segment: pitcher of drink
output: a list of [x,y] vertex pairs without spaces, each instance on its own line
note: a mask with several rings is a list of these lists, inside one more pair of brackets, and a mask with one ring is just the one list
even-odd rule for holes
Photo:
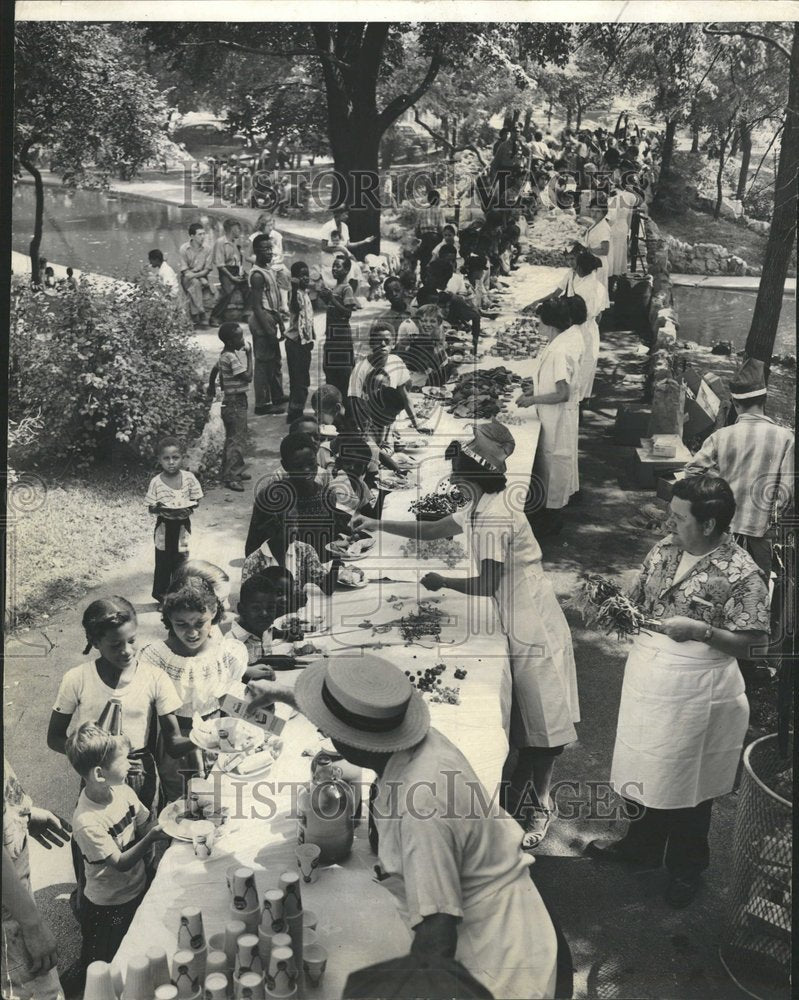
[[298,798],[299,825],[297,842],[315,844],[321,849],[320,861],[326,864],[341,862],[350,854],[354,838],[354,826],[353,822],[354,804],[352,789],[342,776],[342,769],[331,762],[328,756],[319,754],[313,761],[311,782],[301,789]]

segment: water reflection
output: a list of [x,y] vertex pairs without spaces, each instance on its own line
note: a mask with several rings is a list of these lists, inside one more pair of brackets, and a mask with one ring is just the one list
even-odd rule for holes
[[[196,220],[204,223],[209,244],[222,233],[223,215],[210,215],[207,211],[100,192],[78,190],[73,192],[47,187],[45,191],[42,255],[57,263],[120,278],[134,279],[146,264],[148,250],[160,248],[173,268],[178,269],[180,245],[188,239],[188,225]],[[12,248],[27,255],[34,222],[34,192],[31,185],[21,184],[14,187],[12,209]],[[299,252],[306,260],[309,255],[307,245],[284,236],[285,261],[289,266]],[[253,209],[253,220],[259,214]]]
[[[710,346],[719,341],[731,341],[735,350],[744,348],[756,302],[756,291],[745,291],[683,286],[677,286],[673,288],[674,302],[679,319],[679,335],[681,339],[692,341],[704,346]],[[776,354],[796,354],[796,301],[794,296],[785,296],[783,300],[774,352]]]

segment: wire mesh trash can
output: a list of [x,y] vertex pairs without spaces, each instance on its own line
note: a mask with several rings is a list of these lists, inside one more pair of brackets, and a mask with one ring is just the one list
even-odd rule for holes
[[719,953],[727,971],[756,996],[786,990],[790,984],[792,884],[791,879],[792,844],[792,749],[786,758],[779,755],[776,733],[756,740],[746,748],[743,759],[743,775],[738,795],[726,927]]

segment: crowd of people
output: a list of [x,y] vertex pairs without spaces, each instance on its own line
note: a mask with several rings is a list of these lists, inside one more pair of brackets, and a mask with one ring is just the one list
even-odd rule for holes
[[[155,520],[153,594],[161,609],[164,635],[139,649],[137,613],[126,597],[93,600],[83,615],[88,660],[64,674],[52,710],[47,746],[67,756],[81,783],[71,831],[83,946],[79,962],[61,978],[70,991],[78,990],[90,961],[113,959],[152,877],[158,806],[181,796],[186,775],[207,773],[214,760],[187,739],[194,719],[218,716],[221,696],[246,684],[255,707],[287,701],[326,733],[343,759],[376,772],[375,804],[390,786],[429,782],[430,823],[402,813],[375,820],[378,868],[403,879],[415,955],[427,962],[457,957],[497,997],[558,996],[565,946],[530,876],[531,857],[558,816],[552,786],[555,763],[580,723],[577,668],[581,658],[544,566],[539,539],[563,529],[562,510],[579,498],[578,441],[581,403],[591,395],[599,346],[599,320],[629,263],[632,212],[645,210],[657,141],[642,131],[619,140],[600,129],[552,137],[507,127],[498,140],[485,186],[495,177],[506,200],[486,205],[482,220],[458,225],[432,188],[396,259],[369,260],[370,235],[353,242],[342,209],[321,230],[320,248],[331,275],[300,259],[287,266],[272,216],[261,215],[248,242],[232,218],[210,248],[200,222],[190,225],[177,276],[154,250],[148,264],[173,294],[184,295],[195,324],[216,323],[221,351],[208,383],[211,395],[221,391],[225,441],[222,480],[234,492],[246,490],[248,393],[252,383],[256,417],[287,416],[278,470],[257,482],[235,616],[227,607],[232,584],[223,568],[191,559],[191,516],[203,499],[202,485],[183,465],[183,444],[171,436],[161,441],[145,504]],[[763,369],[747,364],[730,387],[740,420],[710,438],[673,491],[667,537],[649,551],[630,594],[653,625],[636,638],[626,666],[610,780],[624,799],[630,832],[610,847],[592,844],[587,853],[600,861],[668,868],[667,904],[689,906],[708,865],[712,802],[731,790],[747,727],[748,703],[737,661],[767,642],[770,629],[768,525],[751,511],[747,493],[756,474],[781,476],[790,490],[793,436],[765,417]],[[462,752],[432,727],[424,699],[398,667],[376,657],[307,663],[271,634],[276,619],[333,593],[343,562],[329,552],[333,541],[367,532],[430,540],[464,536],[471,574],[425,573],[421,586],[493,601],[510,660],[513,700],[501,805],[520,825],[497,822],[500,807],[465,821],[452,818],[445,774],[458,774],[455,797],[465,796],[474,771]],[[592,219],[580,241],[564,249],[565,278],[536,308],[549,342],[532,364],[517,404],[536,408],[541,430],[526,505],[515,504],[508,494],[507,460],[517,446],[510,428],[494,418],[447,446],[451,482],[467,501],[460,510],[435,522],[385,519],[380,473],[407,476],[408,466],[394,446],[393,422],[404,412],[418,435],[433,433],[415,411],[413,388],[444,385],[456,370],[447,336],[464,331],[476,355],[484,318],[495,314],[518,260],[526,222],[525,184],[545,178],[536,211],[561,211],[563,194]],[[42,1000],[58,996],[53,938],[32,906],[26,883],[25,823],[64,842],[70,825],[26,806],[27,800],[7,766],[5,786],[3,919],[12,930],[3,976]],[[371,316],[365,339],[354,336],[353,318],[375,292],[387,302]],[[122,703],[123,733],[112,734],[101,722],[109,697]],[[314,373],[316,334],[312,293],[325,313],[324,337]],[[277,671],[305,668],[293,688],[277,681]],[[238,296],[249,323],[227,317]],[[221,290],[213,301],[209,278],[216,268]]]

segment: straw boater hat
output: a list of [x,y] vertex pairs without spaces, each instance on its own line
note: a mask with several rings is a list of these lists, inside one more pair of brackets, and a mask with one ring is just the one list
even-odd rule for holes
[[515,449],[515,441],[511,433],[506,426],[493,419],[490,423],[473,425],[474,437],[469,443],[461,447],[462,452],[483,467],[492,471],[502,473],[506,472],[506,459]]
[[301,712],[328,737],[358,749],[375,752],[390,753],[414,747],[424,739],[430,727],[429,709],[421,694],[413,688],[405,674],[386,660],[367,654],[356,659],[334,658],[328,662],[308,666],[297,680],[294,691],[297,704]]
[[764,374],[764,365],[762,361],[750,358],[745,360],[731,380],[729,386],[730,394],[733,399],[744,400],[762,396],[767,393]]

